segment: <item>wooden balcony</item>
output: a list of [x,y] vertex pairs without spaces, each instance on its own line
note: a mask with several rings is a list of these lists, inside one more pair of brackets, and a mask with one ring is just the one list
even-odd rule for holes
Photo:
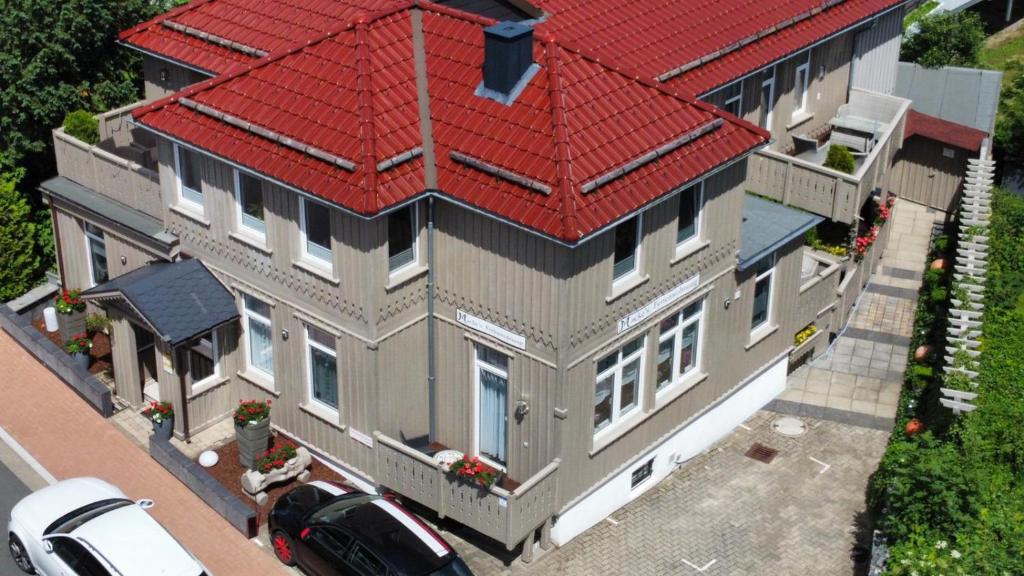
[[847,144],[856,139],[850,137],[851,133],[863,133],[867,149],[861,154],[857,154],[857,170],[852,174],[847,174],[822,166],[829,144],[793,155],[766,149],[751,156],[748,171],[747,187],[753,192],[826,217],[834,221],[850,224],[854,222],[861,207],[875,189],[880,187],[896,153],[902,146],[906,115],[910,105],[908,100],[855,88],[850,91],[849,102],[840,108],[840,113],[832,122],[835,142]]
[[67,134],[60,127],[52,132],[59,175],[67,178],[90,189],[158,219],[162,218],[162,205],[155,153],[155,142],[151,136],[129,123],[131,110],[146,103],[140,102],[129,106],[98,115],[100,142],[96,145],[89,145]]
[[[556,512],[558,475],[560,460],[556,459],[512,491],[493,486],[487,489],[465,482],[446,472],[429,456],[376,431],[378,481],[383,486],[434,510],[441,518],[449,518],[467,526],[480,533],[502,543],[510,550],[525,540],[523,556],[527,561],[532,550],[534,530],[541,527],[545,536],[550,526],[550,521]],[[546,535],[540,543],[545,546]]]
[[[798,299],[799,325],[804,326],[813,323],[830,311],[835,302],[842,268],[846,265],[846,260],[805,247],[803,256],[804,264],[801,276],[801,286]],[[825,328],[819,324],[819,329]]]

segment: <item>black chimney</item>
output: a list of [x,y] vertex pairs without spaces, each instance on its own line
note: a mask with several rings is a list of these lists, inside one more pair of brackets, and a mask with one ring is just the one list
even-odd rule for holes
[[485,56],[483,70],[484,88],[493,91],[508,95],[533,63],[533,31],[531,27],[517,22],[504,21],[484,29],[485,41]]

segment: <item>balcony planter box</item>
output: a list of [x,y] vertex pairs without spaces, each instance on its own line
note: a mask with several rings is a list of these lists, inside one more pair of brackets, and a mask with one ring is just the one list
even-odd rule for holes
[[235,430],[239,451],[239,462],[248,469],[253,469],[255,460],[267,450],[270,438],[270,419],[266,418],[261,421],[240,426],[236,424]]
[[58,331],[62,342],[66,342],[76,335],[81,334],[86,332],[86,314],[83,310],[82,312],[73,312],[69,314],[57,314],[58,324]]

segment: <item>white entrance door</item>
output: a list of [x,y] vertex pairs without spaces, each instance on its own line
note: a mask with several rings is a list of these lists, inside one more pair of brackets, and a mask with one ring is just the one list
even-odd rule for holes
[[476,429],[475,450],[485,460],[496,467],[504,469],[507,459],[507,415],[508,393],[508,357],[485,346],[477,345],[474,366],[476,385]]

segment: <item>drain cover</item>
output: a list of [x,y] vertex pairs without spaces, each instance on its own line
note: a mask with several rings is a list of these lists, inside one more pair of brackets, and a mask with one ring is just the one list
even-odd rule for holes
[[797,437],[806,433],[807,429],[807,425],[801,420],[797,418],[788,416],[784,416],[773,421],[772,428],[778,434],[790,437]]
[[776,449],[754,442],[745,454],[748,457],[765,463],[769,463],[778,455],[779,451]]

